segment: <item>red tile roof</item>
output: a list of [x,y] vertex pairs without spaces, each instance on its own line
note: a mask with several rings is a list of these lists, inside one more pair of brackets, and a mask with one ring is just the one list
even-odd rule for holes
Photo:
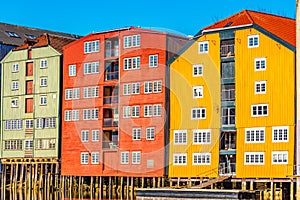
[[58,52],[63,53],[63,47],[71,42],[75,41],[75,39],[73,38],[65,37],[54,35],[48,34],[46,33],[42,35],[35,39],[25,39],[25,40],[24,44],[13,49],[16,50],[20,50],[29,48],[31,46],[32,48],[37,47],[42,47],[50,45],[51,46],[58,51]]
[[261,12],[246,10],[244,10],[227,18],[217,22],[213,24],[202,29],[207,31],[209,30],[222,28],[229,27],[233,27],[245,25],[257,25],[262,28],[274,35],[280,38],[291,45],[296,46],[296,20],[289,18]]

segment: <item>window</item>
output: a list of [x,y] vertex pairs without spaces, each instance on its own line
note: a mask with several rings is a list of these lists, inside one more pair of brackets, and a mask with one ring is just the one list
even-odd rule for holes
[[256,81],[255,84],[255,94],[265,94],[266,92],[266,81]]
[[47,68],[47,60],[41,60],[40,63],[40,68]]
[[45,96],[41,96],[40,99],[40,105],[47,105],[47,97]]
[[246,128],[245,131],[245,142],[248,143],[261,143],[265,141],[265,128]]
[[93,87],[91,87],[92,93],[92,97],[98,97],[99,95],[99,87],[97,86]]
[[153,127],[148,127],[150,128],[146,128],[146,140],[154,140],[155,136],[155,128]]
[[205,119],[206,117],[206,108],[192,108],[191,111],[191,119],[195,120],[196,119]]
[[174,144],[187,144],[187,130],[174,130]]
[[194,86],[193,89],[193,98],[203,98],[203,86]]
[[259,104],[255,105],[251,105],[251,116],[253,117],[268,116],[268,104]]
[[25,37],[29,39],[36,39],[36,36],[29,34],[25,34]]
[[19,83],[18,81],[12,81],[12,90],[18,90],[19,89],[18,85],[19,86],[18,82]]
[[55,149],[55,139],[37,139],[36,142],[36,149]]
[[91,160],[92,158],[91,163],[94,164],[99,164],[99,152],[92,152],[91,155]]
[[12,99],[11,102],[11,107],[13,108],[17,108],[18,106],[18,99],[16,98],[17,99]]
[[123,95],[130,95],[131,91],[130,93],[130,86],[132,85],[128,84],[124,84],[123,87]]
[[249,35],[248,38],[248,48],[254,48],[259,46],[259,35]]
[[157,67],[158,65],[158,55],[150,55],[149,58],[149,67]]
[[83,112],[83,120],[90,120],[90,110],[88,109],[84,109]]
[[88,142],[89,140],[89,131],[87,130],[82,130],[81,133],[81,141],[84,142]]
[[154,105],[153,106],[153,116],[161,116],[162,109],[162,105],[160,104],[156,104]]
[[176,165],[186,165],[187,163],[187,154],[185,153],[174,153],[173,156],[173,164]]
[[198,51],[200,54],[203,53],[208,53],[209,49],[209,45],[208,41],[202,41],[204,42],[199,42],[198,45]]
[[131,115],[132,113],[132,117],[139,117],[140,113],[140,106],[132,106],[131,108],[132,110]]
[[245,152],[244,164],[247,165],[263,165],[264,163],[264,152]]
[[92,141],[99,141],[99,130],[92,130]]
[[222,125],[227,126],[231,126],[235,125],[235,107],[224,107],[226,108],[222,108]]
[[193,165],[210,165],[211,161],[211,153],[193,153]]
[[151,82],[144,82],[144,92],[145,94],[152,93],[153,83]]
[[56,119],[55,117],[52,117],[48,118],[37,118],[36,121],[36,127],[37,129],[50,128],[55,128],[56,126]]
[[75,121],[79,120],[79,110],[72,110],[72,120]]
[[75,99],[79,99],[80,97],[80,88],[74,88],[72,89],[66,89],[65,92],[65,98],[66,100]]
[[272,164],[288,164],[288,151],[272,151]]
[[132,83],[132,94],[139,94],[140,92],[140,83]]
[[133,35],[131,36],[124,36],[124,48],[128,48],[141,46],[140,45],[140,35]]
[[92,74],[99,73],[99,62],[94,62],[90,63],[84,63],[84,74]]
[[156,93],[162,92],[162,81],[154,81],[153,84],[153,92]]
[[151,117],[152,115],[152,105],[144,105],[144,117]]
[[26,119],[25,122],[25,128],[28,129],[32,129],[34,124],[34,120],[32,119]]
[[25,140],[25,150],[32,150],[33,148],[33,140]]
[[93,120],[97,120],[98,119],[98,115],[99,113],[98,108],[93,109],[91,111],[91,115],[92,113],[91,118]]
[[135,57],[131,58],[125,58],[124,61],[124,70],[140,69],[140,57]]
[[70,110],[66,110],[65,112],[65,116],[64,120],[67,121],[71,121],[71,115],[72,111]]
[[141,138],[141,128],[133,128],[132,131],[132,140],[140,140]]
[[47,77],[41,77],[40,80],[40,86],[43,87],[47,86]]
[[141,152],[132,152],[132,164],[140,164],[141,160]]
[[193,144],[210,144],[211,142],[211,130],[193,130]]
[[123,109],[123,118],[129,118],[130,116],[130,106],[124,106]]
[[281,127],[272,127],[272,141],[275,142],[288,142],[289,136],[289,128],[288,126],[285,126]]
[[69,76],[76,76],[76,65],[69,65]]
[[4,142],[4,149],[7,150],[22,150],[23,148],[23,144],[22,146],[23,141],[21,140],[8,140]]
[[17,64],[13,64],[12,67],[12,72],[18,72],[19,70],[19,65]]
[[7,31],[5,32],[9,35],[7,36],[19,38],[20,37],[17,33],[9,31]]
[[261,71],[266,70],[266,58],[256,58],[255,57],[254,62],[255,71]]
[[203,65],[201,64],[194,64],[193,67],[193,77],[202,76],[203,76]]
[[5,125],[5,130],[22,130],[22,121],[23,120],[19,119],[14,120],[16,119],[12,120],[8,120],[4,121]]
[[94,41],[85,42],[84,44],[84,53],[88,53],[99,52],[99,40],[96,40]]
[[82,153],[81,154],[81,164],[88,164],[88,157],[89,153],[88,152],[84,152]]
[[121,164],[129,164],[129,152],[121,152]]
[[84,88],[84,98],[94,98],[99,96],[99,87],[97,86],[93,86],[95,87],[88,87]]

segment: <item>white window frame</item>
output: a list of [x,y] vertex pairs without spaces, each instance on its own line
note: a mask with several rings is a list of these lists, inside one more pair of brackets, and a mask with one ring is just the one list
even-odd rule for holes
[[149,81],[145,81],[147,82],[144,82],[144,94],[149,94],[153,92],[153,82]]
[[131,94],[140,94],[140,83],[132,83],[131,86]]
[[153,107],[153,116],[155,117],[163,115],[162,114],[162,104],[154,104]]
[[34,119],[25,119],[25,128],[28,129],[33,129],[34,127]]
[[27,150],[32,150],[33,148],[33,140],[31,139],[27,139],[25,140],[24,149]]
[[262,58],[255,58],[254,61],[254,71],[265,71],[267,66],[266,58],[264,57]]
[[202,42],[198,42],[198,53],[201,54],[208,53],[209,51],[209,42],[207,41],[200,41]]
[[162,92],[162,81],[160,80],[156,81],[153,81],[153,93],[158,93]]
[[[211,165],[211,153],[207,152],[202,152],[200,153],[193,153],[192,156],[192,165]],[[194,158],[197,157],[197,159]]]
[[193,144],[211,144],[211,130],[209,129],[194,129],[193,132]]
[[131,84],[127,83],[128,84],[123,84],[123,95],[130,95],[131,93]]
[[[264,165],[265,163],[265,152],[244,152],[244,165]],[[260,156],[262,155],[263,157],[263,162],[260,161]],[[257,163],[256,159],[256,156],[259,156],[258,161]],[[249,158],[249,162],[247,162],[247,155]],[[253,161],[251,161],[251,157],[253,156]]]
[[187,165],[187,153],[174,153],[173,156],[173,165]]
[[71,121],[72,119],[72,110],[65,110],[64,122],[65,121]]
[[46,59],[42,59],[41,61],[40,59],[40,68],[43,69],[47,68],[48,67],[48,63]]
[[154,55],[149,55],[149,67],[151,68],[158,67],[158,54]]
[[255,81],[254,87],[255,93],[256,94],[266,94],[266,92],[267,82],[265,81]]
[[87,152],[81,152],[81,163],[82,165],[86,165],[90,163],[88,161],[89,159],[89,153]]
[[71,113],[72,119],[71,117],[72,121],[78,121],[79,119],[79,114],[80,114],[79,110],[72,110],[72,115]]
[[19,102],[18,98],[15,98],[11,100],[11,107],[14,108],[18,108],[19,107],[19,103],[18,100]]
[[132,164],[135,165],[141,164],[141,152],[139,151],[133,151],[132,154]]
[[[193,64],[192,69],[193,67],[193,77],[196,77],[203,76],[203,64]],[[200,72],[202,73],[199,73]]]
[[121,155],[120,154],[121,164],[129,164],[129,152],[128,151],[125,151],[120,153]]
[[132,131],[132,140],[141,140],[141,128],[133,128]]
[[[289,126],[275,126],[273,127],[272,128],[272,141],[273,143],[288,142],[289,140]],[[277,131],[277,135],[275,135],[275,131]],[[285,135],[285,131],[286,133],[286,138]]]
[[12,66],[12,72],[19,72],[19,64],[18,63],[14,63]]
[[89,130],[81,130],[81,142],[88,142],[89,140]]
[[99,109],[97,108],[93,108],[95,109],[91,109],[91,120],[98,120],[99,116]]
[[203,86],[193,86],[193,98],[203,98],[204,94],[203,95],[204,90],[203,92]]
[[74,64],[70,65],[69,66],[69,76],[71,77],[76,76],[76,65]]
[[91,110],[89,109],[83,109],[83,120],[90,120],[91,118]]
[[100,131],[98,130],[92,130],[92,141],[95,142],[99,141],[99,135]]
[[146,130],[146,140],[154,140],[155,138],[155,127],[147,127]]
[[12,81],[11,88],[11,90],[18,90],[19,88],[19,81]]
[[[268,104],[253,104],[255,105],[251,105],[251,117],[263,117],[268,116],[269,113]],[[267,109],[267,113],[264,113],[264,107],[268,108]],[[258,113],[259,109],[261,109],[261,114]],[[256,110],[256,114],[254,113],[254,109]]]
[[137,35],[124,36],[123,40],[124,42],[124,48],[126,48],[139,47],[140,45],[141,40],[139,39],[141,39],[139,34]]
[[[206,108],[200,107],[196,107],[198,108],[192,108],[191,111],[191,119],[193,120],[206,119]],[[203,114],[204,111],[204,117],[202,116]],[[194,112],[196,112],[195,114],[194,116]],[[198,113],[199,112],[201,113]]]
[[100,48],[100,41],[98,40],[93,40],[95,41],[90,41],[84,42],[84,51],[85,55],[86,53],[90,53],[99,52]]
[[141,61],[140,57],[133,57],[129,58],[124,58],[124,70],[133,70],[140,69],[140,63]]
[[152,117],[153,113],[153,106],[151,105],[144,105],[144,117]]
[[173,139],[174,145],[186,145],[187,143],[187,130],[175,130],[173,131],[174,137],[174,141]]
[[47,87],[48,83],[47,84],[48,80],[47,82],[47,77],[41,77],[40,80],[40,87]]
[[40,105],[43,106],[47,105],[47,96],[40,96]]
[[100,66],[99,62],[90,62],[88,63],[84,63],[84,70],[83,68],[84,72],[84,75],[94,74],[99,73]]
[[[288,151],[272,151],[272,164],[278,165],[283,164],[288,164]],[[274,156],[277,159],[275,160],[274,161]],[[286,157],[286,162],[285,160]],[[281,162],[280,160],[281,158]]]
[[130,106],[124,106],[123,109],[123,118],[130,118],[131,114],[131,110]]
[[[248,35],[248,41],[247,39],[248,43],[248,48],[255,48],[259,47],[259,35],[257,34],[253,34],[255,35]],[[257,44],[255,44],[255,40],[257,37]],[[251,45],[251,41],[252,39],[252,43]]]
[[140,106],[132,106],[131,109],[131,117],[139,117],[140,115]]
[[92,152],[91,155],[91,164],[99,164],[99,152]]
[[[245,128],[245,143],[264,143],[265,141],[265,127],[258,127],[254,128]],[[262,138],[262,134],[263,136],[263,140],[261,140]],[[249,137],[249,141],[248,139]]]

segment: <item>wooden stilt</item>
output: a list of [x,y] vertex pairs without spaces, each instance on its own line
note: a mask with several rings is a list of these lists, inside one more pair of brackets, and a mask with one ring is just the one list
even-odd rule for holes
[[126,184],[126,197],[128,200],[129,196],[129,177],[127,177]]
[[155,188],[156,186],[156,179],[157,178],[153,177],[153,181],[152,188]]
[[93,194],[93,187],[94,189],[93,184],[94,186],[93,180],[94,182],[93,176],[91,177],[90,186],[90,194],[91,200],[92,200]]
[[133,199],[134,193],[134,179],[135,178],[131,177],[131,183],[130,192],[131,190],[130,195],[130,199]]
[[162,187],[165,187],[164,183],[165,185],[165,179],[166,178],[162,177]]
[[141,188],[144,188],[144,177],[142,177],[141,180]]
[[109,195],[108,193],[109,197],[110,200],[112,198],[111,193],[112,195],[112,178],[113,177],[109,176],[109,182],[108,191]]
[[99,197],[101,200],[102,196],[102,188],[103,190],[102,185],[102,178],[100,175],[99,182]]

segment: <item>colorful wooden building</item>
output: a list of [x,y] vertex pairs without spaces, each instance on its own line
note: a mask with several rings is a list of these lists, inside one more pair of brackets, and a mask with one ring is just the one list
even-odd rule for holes
[[168,59],[186,43],[186,37],[176,35],[158,31],[131,27],[90,34],[64,47],[64,63],[62,129],[62,176],[123,176],[146,177],[162,177],[166,171],[165,143],[168,135],[166,103],[166,64]]
[[60,123],[61,101],[61,93],[62,50],[63,46],[75,40],[75,38],[71,38],[48,34],[44,34],[35,39],[27,39],[24,44],[12,50],[5,56],[1,62],[2,66],[1,77],[1,160],[3,165],[9,168],[4,167],[5,170],[9,170],[15,181],[25,178],[27,170],[35,168],[36,174],[39,169],[39,177],[44,178],[43,174],[51,171],[58,173],[59,168],[60,148],[60,135],[61,127]]
[[194,38],[193,42],[186,46],[178,57],[174,58],[170,66],[170,160],[169,177],[196,178],[225,176],[232,177],[231,181],[242,181],[244,186],[247,181],[251,183],[253,189],[253,182],[281,182],[290,182],[294,172],[295,136],[295,29],[295,19],[259,12],[245,10],[202,29]]

